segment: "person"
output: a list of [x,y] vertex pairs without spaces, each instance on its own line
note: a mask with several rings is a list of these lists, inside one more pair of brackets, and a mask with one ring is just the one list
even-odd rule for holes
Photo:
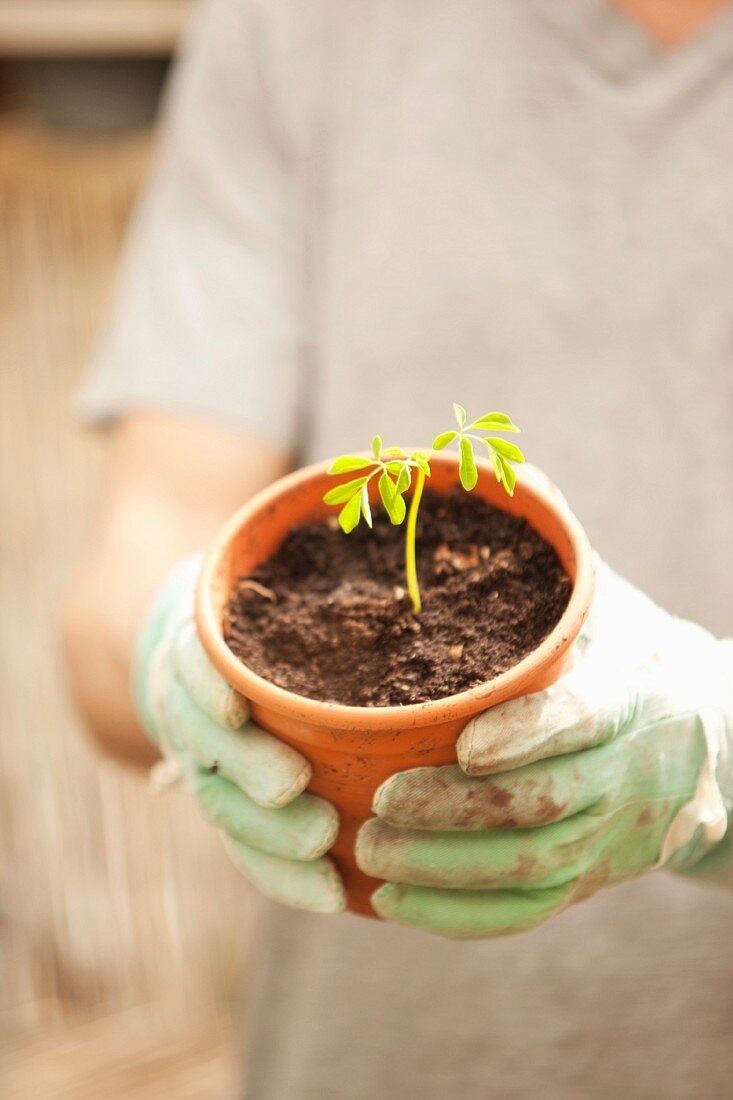
[[[109,426],[112,466],[97,530],[69,588],[64,643],[74,694],[93,734],[110,753],[147,767],[162,753],[179,772],[239,865],[265,895],[249,1022],[248,1095],[259,1100],[354,1100],[373,1096],[630,1100],[728,1097],[733,1079],[731,922],[731,845],[727,822],[733,791],[733,653],[730,639],[733,598],[733,329],[729,285],[733,259],[733,8],[714,0],[443,3],[439,0],[214,0],[202,9],[173,84],[156,170],[132,231],[116,315],[79,400],[86,418]],[[197,555],[236,506],[296,463],[359,448],[378,430],[387,441],[430,440],[455,399],[479,415],[487,406],[510,409],[524,428],[525,450],[565,492],[601,557],[597,598],[569,675],[544,693],[488,711],[460,735],[459,766],[403,773],[381,787],[358,845],[361,865],[388,884],[375,897],[380,923],[344,913],[340,880],[327,854],[337,826],[332,807],[307,792],[308,762],[248,722],[246,704],[218,679],[203,655],[190,617]]]

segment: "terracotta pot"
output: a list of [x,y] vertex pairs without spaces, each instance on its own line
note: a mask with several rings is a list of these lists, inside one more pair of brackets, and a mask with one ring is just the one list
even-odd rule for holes
[[[532,653],[507,672],[478,687],[445,698],[416,705],[370,708],[326,703],[295,695],[262,679],[233,655],[223,640],[223,614],[235,583],[276,550],[293,525],[335,514],[320,499],[337,481],[326,473],[329,463],[316,464],[283,478],[253,498],[232,517],[211,546],[204,563],[197,594],[196,617],[202,643],[219,672],[250,701],[254,720],[299,750],[313,765],[310,790],[334,803],[340,815],[340,830],[332,855],[342,874],[351,911],[374,917],[369,898],[380,882],[361,873],[354,860],[354,841],[358,828],[371,814],[372,797],[379,784],[395,772],[417,766],[456,763],[456,737],[470,718],[498,702],[542,689],[558,678],[570,663],[570,649],[588,613],[594,589],[594,573],[591,551],[586,535],[559,492],[541,475],[520,472],[514,496],[510,499],[498,484],[488,462],[479,462],[479,482],[474,492],[505,511],[522,516],[553,546],[574,585],[568,607],[554,630]],[[431,488],[445,492],[457,483],[457,457],[439,453],[432,460]]]

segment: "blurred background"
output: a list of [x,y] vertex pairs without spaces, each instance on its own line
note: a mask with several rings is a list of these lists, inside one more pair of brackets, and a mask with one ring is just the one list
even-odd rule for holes
[[125,223],[146,171],[160,90],[190,8],[186,0],[0,0],[0,516],[0,706],[3,718],[0,745],[0,929],[2,934],[0,1086],[1,1096],[114,1100],[118,1097],[224,1100],[232,1094],[238,1050],[232,1022],[246,977],[252,898],[242,878],[230,868],[213,832],[201,828],[185,796],[151,797],[144,779],[100,760],[85,741],[64,696],[52,630],[59,593],[92,515],[104,458],[101,442],[73,424],[68,405],[105,313]]

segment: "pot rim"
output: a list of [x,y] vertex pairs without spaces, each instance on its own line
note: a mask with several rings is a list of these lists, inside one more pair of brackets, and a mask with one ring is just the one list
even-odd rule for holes
[[[205,651],[223,677],[249,701],[310,724],[331,729],[384,731],[430,725],[473,716],[498,701],[522,694],[522,684],[539,679],[573,644],[588,614],[595,585],[595,570],[591,547],[585,531],[554,484],[542,472],[533,467],[517,470],[517,485],[525,495],[556,518],[564,530],[574,553],[577,569],[568,605],[554,628],[533,651],[508,670],[478,686],[438,699],[407,705],[364,707],[317,700],[288,691],[259,676],[232,653],[224,640],[211,597],[221,561],[232,541],[240,534],[249,519],[272,504],[280,495],[327,473],[333,459],[300,468],[269,485],[240,507],[222,528],[205,555],[196,590],[195,619]],[[457,465],[459,458],[451,453],[434,455],[431,461]],[[476,464],[480,472],[495,477],[489,461],[478,457]]]

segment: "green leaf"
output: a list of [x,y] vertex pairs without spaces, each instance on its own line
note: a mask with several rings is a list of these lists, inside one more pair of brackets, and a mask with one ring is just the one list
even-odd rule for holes
[[341,529],[347,534],[354,530],[359,522],[361,514],[361,492],[357,492],[345,505],[339,514],[338,518]]
[[459,428],[461,429],[465,426],[467,415],[465,408],[459,404],[453,402],[453,408]]
[[331,505],[343,503],[351,498],[354,494],[358,492],[367,481],[367,477],[354,479],[337,486],[327,492],[323,498],[324,503]]
[[513,422],[508,415],[500,412],[491,412],[482,416],[473,422],[469,427],[487,430],[498,430],[512,432],[519,432],[520,430]]
[[458,434],[454,429],[440,434],[433,440],[433,450],[438,451],[443,449],[451,443],[457,438]]
[[431,472],[429,463],[424,453],[419,451],[414,451],[411,457],[426,477],[431,477]]
[[404,519],[406,512],[406,508],[403,498],[397,494],[395,485],[385,471],[380,477],[378,485],[380,496],[392,524],[399,525]]
[[401,457],[405,457],[405,453],[403,449],[399,447],[391,447],[386,449],[384,453],[388,455]]
[[386,463],[386,470],[391,474],[397,477],[402,470],[403,464],[395,460]]
[[401,467],[396,484],[396,493],[399,495],[403,494],[410,486],[411,482],[411,471],[409,466],[405,463]]
[[375,459],[379,460],[382,448],[382,439],[379,435],[375,435],[372,440],[372,452]]
[[349,472],[367,468],[373,465],[373,460],[357,456],[346,455],[340,457],[335,460],[329,469],[329,474],[336,474]]
[[383,471],[378,481],[378,489],[384,506],[389,514],[395,494],[395,488],[394,484],[386,471]]
[[502,482],[503,478],[503,471],[499,455],[496,453],[487,440],[484,440],[487,446],[489,456],[492,462],[497,482]]
[[490,418],[482,418],[469,427],[479,430],[490,431],[500,431],[510,433],[520,433],[520,428],[513,424],[506,424]]
[[362,488],[360,496],[361,500],[360,502],[361,512],[367,524],[371,529],[373,525],[371,510],[369,501],[367,485],[365,484]]
[[521,450],[515,445],[497,437],[490,437],[486,441],[502,456],[510,461],[520,463],[524,462],[524,456]]
[[406,505],[403,496],[395,494],[392,510],[389,514],[392,525],[399,525],[404,521],[406,514]]
[[508,495],[513,496],[516,479],[516,474],[513,468],[507,460],[500,455],[497,456],[502,468],[502,483]]
[[378,479],[378,489],[384,506],[388,509],[395,492],[395,488],[394,484],[385,469]]
[[478,479],[478,473],[476,467],[474,454],[472,445],[470,440],[462,437],[460,446],[461,456],[459,470],[459,477],[462,485],[465,490],[470,491],[475,487]]

